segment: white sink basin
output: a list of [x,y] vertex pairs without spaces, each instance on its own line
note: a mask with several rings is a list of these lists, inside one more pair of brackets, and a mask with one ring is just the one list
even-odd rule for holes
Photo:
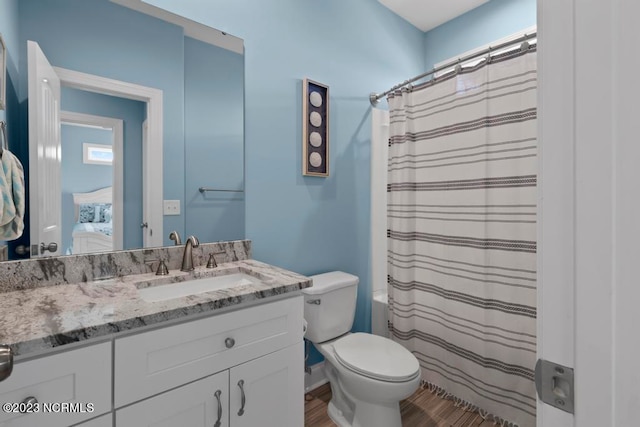
[[138,290],[142,299],[148,302],[156,302],[209,292],[214,290],[227,289],[241,286],[262,283],[259,279],[245,273],[233,273],[233,274],[197,279],[167,284],[147,287]]

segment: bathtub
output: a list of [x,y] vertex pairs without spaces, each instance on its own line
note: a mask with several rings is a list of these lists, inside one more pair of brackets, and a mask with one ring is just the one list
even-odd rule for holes
[[379,290],[374,292],[372,304],[372,333],[380,336],[389,337],[388,325],[388,298],[386,290]]

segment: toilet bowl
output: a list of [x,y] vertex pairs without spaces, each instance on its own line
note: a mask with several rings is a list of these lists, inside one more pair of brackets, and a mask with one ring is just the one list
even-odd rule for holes
[[313,286],[304,290],[305,298],[305,319],[308,324],[306,336],[325,358],[325,370],[332,389],[332,398],[328,408],[329,417],[340,427],[401,427],[399,401],[409,396],[418,388],[420,381],[420,369],[418,361],[414,355],[399,344],[385,337],[362,333],[350,333],[354,315],[358,277],[342,272],[333,272],[312,276]]

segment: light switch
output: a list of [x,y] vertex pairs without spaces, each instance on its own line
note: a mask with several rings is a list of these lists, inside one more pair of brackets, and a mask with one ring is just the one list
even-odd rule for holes
[[164,200],[163,210],[164,215],[180,215],[180,200]]

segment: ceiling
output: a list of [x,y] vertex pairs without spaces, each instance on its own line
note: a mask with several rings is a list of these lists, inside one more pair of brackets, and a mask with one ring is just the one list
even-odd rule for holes
[[378,0],[385,6],[395,13],[400,16],[419,29],[426,32],[489,1],[490,0]]

